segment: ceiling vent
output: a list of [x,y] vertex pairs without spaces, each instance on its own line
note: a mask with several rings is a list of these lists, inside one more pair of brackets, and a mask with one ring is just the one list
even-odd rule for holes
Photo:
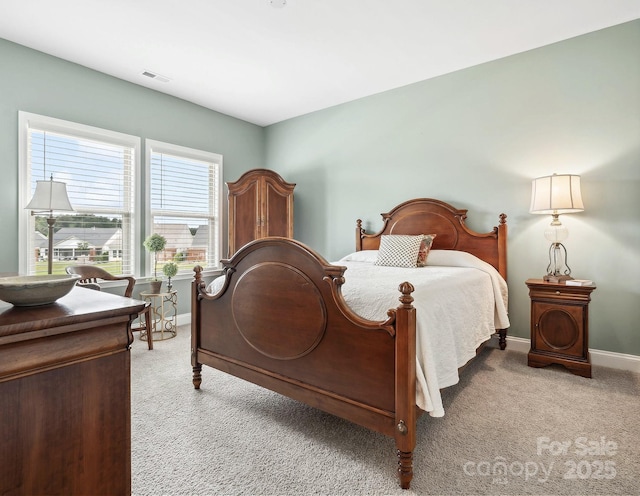
[[143,71],[142,74],[144,76],[165,83],[170,81],[170,79],[166,77],[156,73],[149,71]]

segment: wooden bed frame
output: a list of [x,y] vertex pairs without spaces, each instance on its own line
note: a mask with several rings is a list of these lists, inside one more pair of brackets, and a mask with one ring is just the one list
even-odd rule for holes
[[[414,287],[408,281],[399,285],[399,307],[388,310],[388,320],[378,322],[368,321],[353,313],[346,304],[341,292],[346,267],[332,265],[308,247],[292,239],[273,237],[254,241],[244,246],[229,260],[223,260],[225,279],[223,287],[216,295],[207,294],[200,267],[195,267],[195,278],[192,284],[192,342],[191,355],[194,388],[200,389],[202,364],[210,366],[394,438],[397,450],[399,479],[402,488],[409,488],[413,473],[413,453],[416,441],[416,421],[422,412],[416,404],[416,311],[412,304]],[[443,202],[431,199],[416,199],[404,203],[383,215],[384,228],[376,234],[366,234],[359,219],[356,230],[356,250],[377,249],[382,234],[437,234],[433,248],[468,251],[491,264],[506,278],[506,215],[500,214],[500,225],[487,234],[473,232],[465,226],[466,210],[458,210]],[[506,346],[506,330],[499,330],[501,350]]]

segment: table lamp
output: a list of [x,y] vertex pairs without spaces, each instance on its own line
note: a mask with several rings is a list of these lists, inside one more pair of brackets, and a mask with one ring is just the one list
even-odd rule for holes
[[32,210],[32,215],[39,213],[48,213],[47,221],[48,225],[48,251],[47,255],[48,263],[48,274],[52,274],[53,250],[53,241],[54,227],[56,220],[53,216],[53,211],[72,211],[74,210],[70,203],[67,193],[66,187],[66,183],[53,180],[52,174],[49,180],[40,180],[36,182],[36,189],[30,203],[24,208]]
[[549,282],[560,282],[571,279],[571,270],[567,263],[567,248],[561,243],[568,238],[568,230],[559,220],[559,214],[580,212],[585,209],[582,201],[579,175],[563,174],[554,174],[550,176],[540,177],[532,181],[532,188],[530,212],[536,214],[552,214],[552,222],[545,231],[545,238],[551,242],[549,253],[549,263],[546,274],[543,279]]

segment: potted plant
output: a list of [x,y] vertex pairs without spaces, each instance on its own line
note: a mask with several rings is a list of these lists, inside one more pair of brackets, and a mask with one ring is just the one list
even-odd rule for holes
[[153,254],[154,262],[154,275],[150,283],[152,293],[159,294],[162,282],[157,275],[157,252],[164,250],[167,242],[166,238],[160,234],[154,233],[146,238],[143,243],[145,248],[151,253]]
[[170,292],[172,288],[171,278],[175,276],[178,272],[179,268],[178,264],[174,262],[168,262],[163,266],[162,270],[164,274],[168,279],[167,287]]

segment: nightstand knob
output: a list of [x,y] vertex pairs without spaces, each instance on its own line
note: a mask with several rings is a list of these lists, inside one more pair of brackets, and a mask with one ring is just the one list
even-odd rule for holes
[[562,293],[560,291],[556,291],[555,293],[556,295],[560,295]]

